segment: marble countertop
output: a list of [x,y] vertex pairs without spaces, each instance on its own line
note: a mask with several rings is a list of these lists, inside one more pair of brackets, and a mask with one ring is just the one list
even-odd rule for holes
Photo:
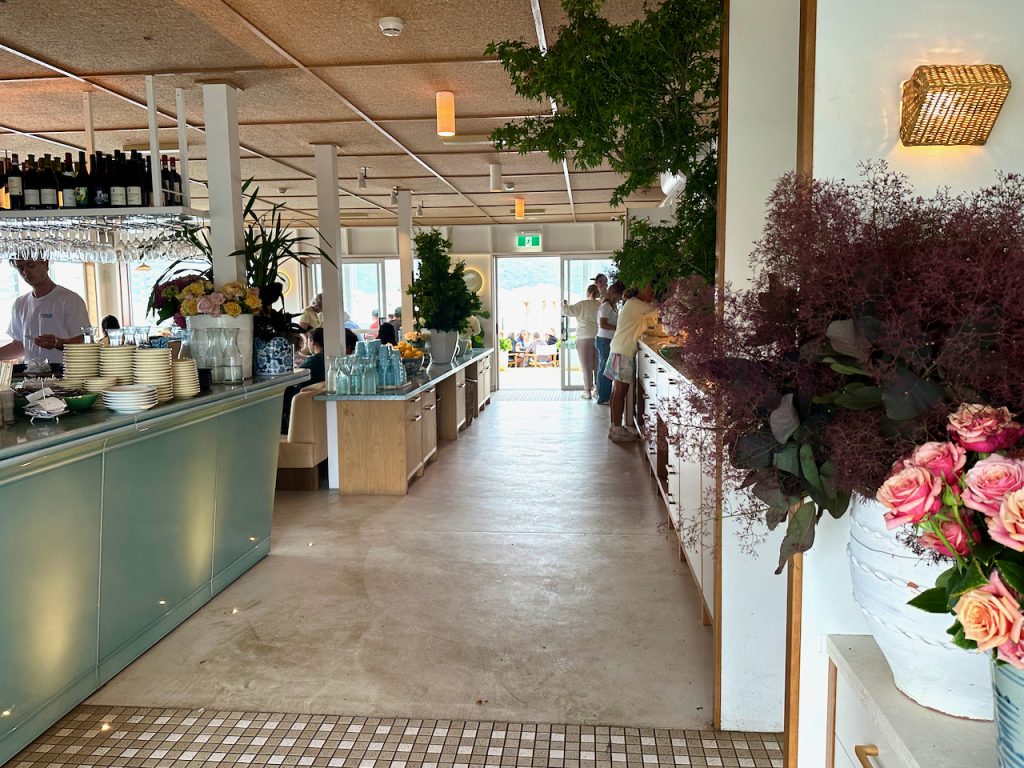
[[442,381],[458,371],[467,367],[486,355],[492,352],[492,348],[473,349],[467,354],[457,358],[453,364],[447,365],[433,364],[410,379],[408,384],[399,389],[379,391],[373,395],[347,395],[327,394],[317,395],[315,399],[323,401],[388,401],[409,400]]
[[269,390],[304,382],[310,377],[306,370],[297,373],[254,378],[237,385],[214,385],[212,392],[202,394],[186,400],[173,400],[137,414],[122,414],[96,407],[83,412],[65,414],[55,421],[37,419],[33,424],[24,414],[18,413],[15,424],[7,426],[0,425],[0,462],[23,457],[28,454],[53,449],[82,439],[125,428],[143,428],[146,423],[185,412],[235,399],[251,397]]

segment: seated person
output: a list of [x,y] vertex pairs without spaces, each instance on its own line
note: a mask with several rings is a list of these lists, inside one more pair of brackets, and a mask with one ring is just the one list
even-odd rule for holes
[[346,355],[351,355],[355,353],[355,350],[358,339],[356,335],[353,331],[346,327],[345,330],[345,337]]
[[108,315],[102,318],[101,323],[102,338],[97,342],[102,346],[110,346],[109,332],[112,330],[119,330],[121,327],[118,318],[113,315]]
[[281,426],[281,434],[287,435],[290,421],[290,414],[292,401],[297,393],[304,387],[325,381],[326,374],[323,347],[323,329],[318,327],[311,330],[307,335],[307,345],[313,353],[301,363],[299,367],[310,372],[310,379],[306,382],[289,386],[284,393]]
[[389,344],[394,346],[398,344],[397,333],[395,326],[390,323],[384,323],[379,326],[378,338],[382,344]]

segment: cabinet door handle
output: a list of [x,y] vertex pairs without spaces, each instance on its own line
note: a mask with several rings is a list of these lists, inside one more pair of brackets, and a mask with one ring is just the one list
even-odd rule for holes
[[427,411],[434,410],[436,407],[436,405],[430,405],[424,407],[424,410],[429,410]]
[[879,751],[877,745],[855,745],[855,755],[863,768],[874,768],[873,763],[870,758],[879,756]]
[[423,417],[422,418],[422,414],[418,415],[415,418],[411,419],[412,422],[416,422],[420,421]]
[[417,396],[411,401],[415,403],[421,402],[422,398],[422,396]]
[[466,383],[462,383],[462,384],[457,385],[459,389],[463,389],[467,386]]

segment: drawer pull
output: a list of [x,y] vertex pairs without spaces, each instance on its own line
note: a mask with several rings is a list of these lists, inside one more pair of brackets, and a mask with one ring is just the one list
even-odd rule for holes
[[415,422],[419,422],[422,418],[422,414],[418,415],[414,418],[409,421]]
[[464,389],[467,385],[466,383],[463,383],[456,386],[460,389]]
[[856,745],[854,750],[857,758],[863,768],[874,768],[873,763],[870,758],[879,756],[879,751],[877,745]]
[[435,409],[436,407],[436,405],[429,405],[424,407],[424,410],[426,410],[430,411]]
[[411,402],[417,403],[421,401],[422,399],[422,397],[420,396],[416,396]]

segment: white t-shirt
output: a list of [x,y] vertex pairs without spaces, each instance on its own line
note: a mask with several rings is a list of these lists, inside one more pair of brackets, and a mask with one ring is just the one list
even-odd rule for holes
[[577,339],[592,339],[596,336],[598,328],[596,314],[600,301],[596,299],[585,299],[570,305],[563,305],[562,314],[577,318]]
[[638,341],[645,332],[656,324],[659,313],[657,308],[651,304],[634,297],[626,301],[620,312],[616,331],[610,346],[610,354],[631,355],[635,353]]
[[603,317],[609,324],[616,325],[618,321],[618,311],[614,305],[609,302],[602,301],[596,313],[596,317],[598,328],[597,333],[597,337],[611,339],[614,337],[615,331],[602,328],[600,322]]
[[34,339],[39,335],[52,334],[63,339],[82,335],[82,327],[90,325],[87,308],[83,299],[71,290],[58,285],[43,297],[37,299],[31,292],[17,298],[14,303],[8,333],[12,340],[21,341],[25,348],[24,359],[27,361],[42,357],[51,363],[63,361],[63,352],[58,349],[45,349],[35,344]]

